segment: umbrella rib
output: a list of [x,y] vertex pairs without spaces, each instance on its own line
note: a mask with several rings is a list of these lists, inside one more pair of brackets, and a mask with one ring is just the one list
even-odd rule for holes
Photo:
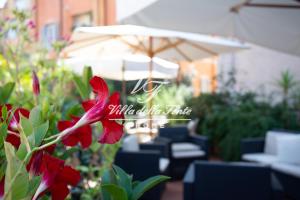
[[90,42],[97,40],[95,41],[101,40],[99,41],[103,40],[106,41],[104,40],[109,39],[113,37],[114,36],[108,36],[101,38],[98,37],[100,36],[93,36],[95,37],[86,38],[78,40],[71,41],[73,42],[71,43],[77,42],[75,43]]
[[140,46],[142,46],[145,52],[147,52],[147,49],[143,42],[137,37],[139,36],[135,36],[137,40],[138,41]]
[[[174,47],[178,53],[184,57],[184,59],[190,62],[194,61],[192,60],[194,59],[192,59],[187,55],[180,49],[179,48],[178,46],[174,46]],[[170,44],[172,44],[172,42],[168,39],[165,40]]]
[[169,43],[166,45],[159,48],[155,50],[154,49],[154,54],[157,54],[168,49],[173,48],[184,42],[184,41],[183,39],[179,39],[174,43]]
[[[276,4],[258,3],[254,3],[250,2],[253,0],[246,0],[245,2],[235,5],[229,9],[231,10],[229,11],[233,12],[238,13],[242,7],[250,7],[267,8],[277,8],[281,9],[285,8],[292,9],[300,9],[300,6],[298,5],[280,4]],[[299,3],[299,0],[293,0],[295,1]]]
[[119,37],[120,41],[132,48],[136,51],[140,51],[146,53],[144,49],[141,48],[137,45],[132,44],[125,40],[121,37]]
[[[78,49],[80,49],[90,45],[96,42],[100,42],[113,39],[115,37],[108,37],[104,38],[99,38],[99,40],[94,39],[91,41],[87,41],[89,42],[80,45],[80,44],[75,46],[75,47],[72,48],[72,46],[68,46],[65,51],[67,52],[74,51]],[[77,44],[78,42],[82,42],[80,41],[76,41],[75,43]]]
[[192,46],[197,49],[205,52],[212,55],[216,56],[219,54],[206,48],[197,44],[187,41],[186,42],[186,43]]

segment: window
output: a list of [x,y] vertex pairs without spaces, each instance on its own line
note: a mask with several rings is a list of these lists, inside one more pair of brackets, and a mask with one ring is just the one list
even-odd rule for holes
[[31,4],[31,0],[17,0],[15,1],[16,7],[17,9],[22,10],[30,10],[32,5]]
[[51,44],[58,39],[59,35],[59,27],[57,23],[50,23],[52,24],[47,24],[42,28],[41,37],[42,42],[45,47],[49,49],[51,48]]
[[89,12],[87,13],[76,15],[73,17],[73,24],[72,28],[74,29],[78,27],[85,26],[92,26],[92,14]]
[[210,93],[211,91],[211,81],[209,77],[207,76],[201,76],[201,93]]

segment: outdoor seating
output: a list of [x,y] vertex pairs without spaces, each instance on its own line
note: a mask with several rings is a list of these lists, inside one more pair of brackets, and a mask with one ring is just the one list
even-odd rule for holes
[[257,138],[245,139],[241,141],[241,148],[242,160],[253,162],[258,162],[267,164],[271,164],[277,161],[278,161],[278,143],[282,138],[287,137],[295,137],[295,132],[283,131],[268,131],[266,135],[266,139],[262,138]]
[[166,138],[170,140],[169,148],[170,154],[169,152],[170,162],[170,173],[173,178],[181,178],[184,174],[190,163],[191,163],[195,160],[207,160],[209,153],[209,146],[207,137],[194,135],[189,135],[188,129],[184,126],[180,126],[176,127],[160,128],[159,131],[159,138]]
[[267,166],[263,165],[247,163],[232,163],[214,162],[196,161],[190,165],[188,170],[185,175],[184,180],[184,200],[197,200],[201,199],[208,200],[220,200],[218,199],[227,200],[267,200],[271,199],[271,187],[270,170]]
[[241,144],[242,150],[242,159],[246,161],[262,163],[269,165],[279,182],[285,195],[294,199],[300,199],[300,193],[298,189],[300,182],[300,156],[299,158],[300,150],[300,135],[294,132],[282,131],[269,131],[267,134],[266,139],[250,139],[242,140]]

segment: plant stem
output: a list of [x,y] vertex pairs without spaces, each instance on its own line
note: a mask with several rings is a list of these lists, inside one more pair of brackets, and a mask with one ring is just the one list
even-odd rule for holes
[[43,139],[46,141],[57,138],[60,134],[54,134],[56,135],[48,136],[50,137]]

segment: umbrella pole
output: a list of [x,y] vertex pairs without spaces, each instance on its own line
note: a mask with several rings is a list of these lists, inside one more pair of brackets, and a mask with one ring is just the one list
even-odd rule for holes
[[126,105],[126,88],[125,73],[125,63],[123,59],[122,61],[122,99],[123,105]]
[[149,101],[149,107],[148,120],[148,124],[150,131],[150,136],[153,137],[152,126],[153,126],[152,115],[152,111],[151,111],[153,104],[152,90],[153,90],[152,76],[153,64],[153,37],[150,36],[149,39],[149,45],[148,56],[150,57],[149,68],[148,86]]

